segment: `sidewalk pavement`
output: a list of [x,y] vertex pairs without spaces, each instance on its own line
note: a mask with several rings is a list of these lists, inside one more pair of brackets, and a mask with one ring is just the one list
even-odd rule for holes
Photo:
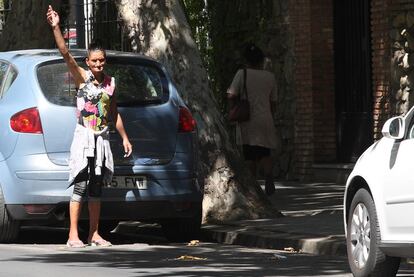
[[201,230],[205,239],[222,243],[242,245],[242,246],[288,250],[321,255],[346,255],[346,248],[342,215],[342,204],[344,188],[344,184],[325,183],[276,182],[276,193],[270,197],[273,206],[282,213],[284,217],[267,218],[252,220],[244,220],[231,222],[224,225],[204,225]]

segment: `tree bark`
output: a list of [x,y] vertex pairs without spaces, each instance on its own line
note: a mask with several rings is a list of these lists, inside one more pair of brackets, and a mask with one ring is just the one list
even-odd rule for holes
[[203,221],[219,222],[244,218],[255,218],[272,215],[271,206],[258,185],[246,169],[236,148],[231,142],[226,129],[226,123],[215,102],[210,89],[206,72],[203,66],[180,0],[140,0],[136,1],[124,0],[117,0],[119,14],[131,46],[132,51],[139,52],[152,57],[162,62],[170,73],[181,95],[191,110],[198,124],[200,147],[200,177],[205,186],[205,194],[203,204]]
[[16,50],[23,49],[50,48],[54,48],[54,38],[46,19],[46,14],[48,5],[52,5],[57,12],[61,9],[63,1],[55,0],[38,0],[34,1],[20,0],[13,0],[11,3],[11,10],[8,15],[4,29],[0,38],[0,51]]

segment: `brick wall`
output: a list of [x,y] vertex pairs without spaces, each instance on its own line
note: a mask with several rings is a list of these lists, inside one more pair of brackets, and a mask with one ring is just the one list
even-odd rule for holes
[[335,105],[333,43],[333,13],[332,0],[323,0],[315,2],[307,0],[290,1],[290,21],[295,40],[294,49],[296,61],[295,66],[295,97],[296,101],[295,134],[295,176],[301,179],[311,179],[313,174],[312,166],[316,162],[331,162],[336,159]]
[[[295,66],[295,96],[296,102],[295,133],[295,175],[301,179],[306,179],[312,177],[312,165],[316,162],[327,162],[334,161],[336,157],[335,104],[333,43],[333,0],[312,1],[308,0],[293,0],[289,2],[291,31],[294,35],[294,49],[296,61]],[[390,38],[393,16],[404,11],[414,9],[414,3],[410,0],[371,0],[371,43],[372,51],[373,133],[374,139],[379,139],[381,135],[381,128],[386,119],[392,115],[392,111],[389,100],[393,98],[390,86],[391,74],[391,64],[392,42]]]
[[314,123],[314,163],[322,163],[333,162],[336,158],[335,100],[334,67],[333,12],[333,5],[332,0],[321,0],[319,1],[312,1],[311,14],[312,66],[313,101]]
[[311,35],[311,15],[310,0],[293,0],[289,2],[290,6],[290,22],[292,31],[294,35],[295,69],[295,88],[296,110],[294,123],[295,127],[294,132],[294,175],[300,179],[309,179],[311,176],[312,167],[314,156],[314,136],[313,123],[314,125],[312,78],[312,74]]
[[371,0],[371,41],[372,47],[372,74],[373,106],[373,132],[375,140],[381,138],[381,129],[384,122],[390,115],[390,108],[389,104],[390,100],[390,63],[391,59],[390,54],[389,22],[390,0]]

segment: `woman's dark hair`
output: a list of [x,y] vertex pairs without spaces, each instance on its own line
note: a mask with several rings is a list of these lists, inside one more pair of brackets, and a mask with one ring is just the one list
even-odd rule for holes
[[248,64],[254,66],[259,66],[263,64],[265,56],[261,49],[254,44],[252,43],[250,43],[246,45],[244,49],[243,55]]
[[104,55],[105,58],[106,56],[106,52],[100,40],[96,40],[92,42],[91,42],[88,47],[88,58],[90,54],[90,53],[94,51],[102,51]]

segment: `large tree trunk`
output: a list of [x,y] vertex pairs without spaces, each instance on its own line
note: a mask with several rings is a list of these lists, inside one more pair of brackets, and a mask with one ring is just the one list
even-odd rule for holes
[[63,1],[55,0],[38,0],[34,1],[20,0],[13,0],[11,3],[11,11],[9,12],[3,32],[0,38],[0,51],[24,49],[47,48],[52,48],[54,45],[54,38],[49,26],[46,21],[46,14],[48,5],[53,5],[54,9],[58,11],[61,9]]
[[133,51],[148,55],[162,62],[170,72],[182,96],[195,116],[199,128],[200,150],[200,175],[205,185],[205,194],[203,206],[204,221],[222,221],[243,218],[254,218],[271,214],[271,207],[255,181],[248,173],[236,148],[230,141],[222,115],[219,111],[209,88],[208,79],[184,13],[180,0],[161,1],[143,0],[134,1],[128,0],[117,0],[119,14],[122,20]]

